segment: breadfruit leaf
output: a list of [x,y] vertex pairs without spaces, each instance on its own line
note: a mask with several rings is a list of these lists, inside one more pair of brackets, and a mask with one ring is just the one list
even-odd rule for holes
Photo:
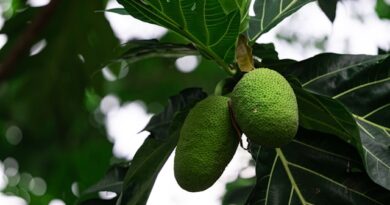
[[275,149],[260,147],[255,145],[251,147],[251,152],[253,157],[256,161],[256,168],[257,182],[246,204],[251,205],[314,205],[338,204],[349,205],[386,205],[390,199],[389,191],[378,185],[373,182],[364,170],[364,166],[357,151],[351,146],[335,136],[327,134],[300,128],[296,137],[293,142],[283,147]]
[[[349,137],[359,152],[363,160],[366,170],[373,181],[390,190],[390,123],[390,54],[374,56],[364,55],[345,55],[326,53],[328,54],[321,54],[300,62],[291,64],[280,71],[286,75],[295,76],[302,84],[302,88],[311,95],[326,96],[327,100],[319,100],[326,110],[335,110],[335,106],[326,105],[326,101],[340,102],[346,107],[353,117],[354,122],[345,118],[341,117],[342,121],[336,120],[345,112],[335,113],[335,122],[343,122],[347,125],[352,123],[356,123],[356,131],[349,132]],[[325,122],[322,114],[306,121],[301,121],[301,125],[308,128],[323,131],[323,126],[318,125],[310,127],[310,120],[314,123],[325,123],[330,133],[337,135],[348,142],[347,136],[333,131],[337,127]],[[302,115],[312,112],[308,107],[301,107],[300,111]]]
[[202,1],[188,0],[174,0],[168,1],[146,0],[118,0],[124,7],[130,15],[143,21],[159,25],[167,28],[185,37],[192,42],[208,57],[214,59],[220,66],[226,66],[226,63],[231,63],[234,59],[234,52],[235,44],[240,28],[240,9],[237,8],[228,13],[225,12],[219,1],[201,0]]
[[355,122],[353,117],[345,106],[329,97],[313,93],[307,91],[303,88],[296,82],[291,82],[292,86],[296,95],[298,104],[299,112],[299,124],[307,129],[315,130],[335,135],[339,137],[345,141],[359,147],[360,142],[358,130]]

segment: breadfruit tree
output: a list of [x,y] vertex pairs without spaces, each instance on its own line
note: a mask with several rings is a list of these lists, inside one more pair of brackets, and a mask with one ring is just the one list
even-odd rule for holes
[[[390,52],[381,50],[379,55],[323,53],[304,60],[280,59],[273,44],[262,44],[255,42],[284,19],[314,0],[171,0],[117,0],[122,7],[104,11],[105,1],[53,1],[44,8],[47,16],[53,7],[59,11],[51,14],[53,21],[43,17],[34,20],[47,24],[47,31],[38,34],[33,21],[31,30],[35,38],[20,44],[32,44],[41,38],[46,40],[48,47],[39,54],[20,62],[4,61],[0,68],[0,82],[10,78],[9,84],[0,86],[0,130],[12,121],[19,124],[30,138],[29,144],[13,148],[0,144],[0,149],[10,153],[32,172],[41,173],[49,185],[60,179],[67,179],[63,186],[70,187],[75,178],[79,181],[80,194],[76,197],[59,185],[50,187],[47,198],[29,197],[32,204],[46,203],[55,196],[62,196],[67,203],[87,204],[138,205],[146,204],[159,173],[169,157],[175,153],[173,169],[177,183],[186,191],[195,192],[206,190],[218,180],[238,149],[245,149],[251,154],[257,176],[248,179],[240,178],[227,185],[227,191],[222,201],[223,205],[236,204],[259,205],[317,205],[340,204],[382,205],[389,204],[390,196]],[[144,129],[150,133],[131,161],[123,161],[109,165],[110,145],[100,138],[102,126],[90,123],[92,114],[96,119],[100,95],[114,93],[128,100],[141,99],[147,103],[165,103],[165,108],[147,107],[152,111],[158,110]],[[101,19],[104,12],[131,16],[139,20],[167,28],[169,33],[160,40],[133,40],[118,48],[118,42],[107,22]],[[29,25],[29,18],[41,9],[29,8],[8,19],[1,32],[8,35],[8,41],[0,53],[0,58],[6,58],[15,46],[21,26]],[[191,75],[183,76],[169,70],[176,58],[194,54],[202,58],[202,67]],[[104,84],[96,74],[104,66],[120,73],[123,67],[133,67],[131,74],[119,83]],[[337,0],[318,0],[318,4],[331,22],[335,19]],[[30,160],[32,154],[20,155],[20,150],[26,150],[31,144],[40,147],[39,160]],[[378,0],[377,12],[380,17],[390,19],[390,10],[384,1]],[[42,136],[52,136],[58,134],[58,138],[47,138],[55,147],[49,150],[33,139]],[[36,68],[25,71],[28,75],[11,72],[9,67],[27,67],[31,65]],[[101,191],[115,192],[117,196],[109,201],[98,198]],[[23,190],[8,185],[7,191],[23,197]],[[22,94],[28,101],[28,107],[22,107],[16,94]],[[38,84],[41,90],[32,93],[26,88]],[[43,125],[36,120],[36,116],[48,123]],[[249,15],[251,2],[253,6],[254,15]],[[50,72],[49,79],[40,78]],[[63,44],[63,40],[72,41],[72,44]],[[68,154],[53,153],[54,149]],[[70,27],[75,32],[65,32]],[[57,35],[58,30],[63,31],[63,35]],[[23,57],[15,50],[16,57]],[[61,69],[53,71],[53,65]],[[88,41],[84,45],[77,41]],[[72,24],[81,21],[77,27]]]

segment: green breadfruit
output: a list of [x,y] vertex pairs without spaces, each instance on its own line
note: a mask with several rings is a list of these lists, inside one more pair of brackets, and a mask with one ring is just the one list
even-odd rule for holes
[[200,102],[191,110],[186,119],[181,130],[174,161],[174,171],[175,177],[179,185],[184,189],[191,192],[203,191],[213,185],[222,174],[225,168],[233,157],[238,145],[238,139],[231,123],[228,107],[229,98],[221,96],[210,96]]
[[296,98],[293,90],[285,78],[277,72],[272,70],[263,68],[264,69],[256,69],[248,73],[238,82],[233,91],[231,96],[232,104],[232,109],[235,114],[237,123],[241,129],[251,141],[257,144],[272,147],[280,147],[290,142],[296,134],[298,127],[298,110]]

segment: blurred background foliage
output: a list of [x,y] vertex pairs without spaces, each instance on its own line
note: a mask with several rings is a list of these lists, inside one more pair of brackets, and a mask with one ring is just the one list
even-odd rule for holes
[[[20,173],[9,176],[9,183],[3,192],[8,194],[20,196],[31,204],[47,204],[54,198],[60,198],[68,204],[72,204],[80,193],[103,177],[109,166],[118,161],[112,153],[112,143],[108,140],[104,124],[104,117],[99,109],[100,99],[109,94],[114,94],[123,102],[141,100],[147,105],[148,112],[154,113],[161,112],[169,97],[188,87],[200,87],[209,94],[214,92],[215,84],[227,76],[222,69],[217,69],[213,62],[201,58],[198,68],[190,73],[183,73],[176,69],[175,64],[176,58],[164,58],[154,57],[128,64],[125,58],[114,61],[124,55],[128,49],[138,45],[130,42],[123,45],[115,35],[103,12],[97,12],[105,9],[107,1],[85,0],[52,0],[50,4],[55,4],[48,14],[43,7],[31,7],[26,0],[2,0],[0,3],[3,7],[2,14],[5,21],[0,33],[7,36],[7,41],[0,51],[0,160],[15,159],[19,165],[7,168],[17,168]],[[227,185],[227,193],[223,200],[223,204],[242,204],[247,197],[255,180],[239,178],[235,181]],[[383,0],[377,0],[376,11],[381,18],[390,20],[390,6]],[[3,64],[11,58],[16,46],[26,38],[30,38],[23,51],[18,53],[18,59],[6,68]],[[189,42],[169,31],[160,41],[164,42],[186,44]],[[25,33],[37,21],[37,17],[42,16],[45,20],[43,28],[27,34]],[[310,45],[322,49],[325,39],[305,41]],[[33,186],[28,182],[38,177],[46,181],[47,187],[40,185]],[[279,38],[289,42],[297,42],[297,36],[280,34]],[[107,69],[115,76],[115,80],[105,78],[101,70]],[[327,16],[334,21],[331,8]]]
[[[160,112],[169,97],[188,87],[201,87],[212,93],[216,83],[226,75],[223,71],[215,68],[215,64],[210,61],[202,60],[198,68],[190,74],[178,71],[175,66],[175,59],[154,57],[128,65],[117,61],[112,63],[112,59],[117,58],[132,45],[131,41],[124,46],[119,43],[103,13],[97,12],[105,9],[107,1],[84,0],[86,1],[68,0],[58,2],[51,14],[46,14],[47,22],[43,29],[30,34],[33,38],[30,46],[19,57],[6,74],[1,73],[0,90],[0,161],[12,157],[19,163],[19,174],[15,177],[16,184],[10,184],[3,192],[22,197],[31,204],[47,204],[54,198],[60,198],[70,205],[84,189],[97,182],[107,170],[111,162],[116,162],[112,153],[112,145],[107,138],[103,122],[103,116],[98,109],[100,100],[108,94],[115,94],[124,102],[142,99],[148,106],[149,112]],[[23,0],[12,0],[10,6],[2,14],[6,20],[1,30],[7,37],[7,42],[0,51],[0,62],[5,62],[19,42],[24,38],[25,32],[44,11],[45,7],[31,7]],[[43,194],[35,195],[30,186],[19,179],[22,173],[29,177],[40,177],[46,181],[47,189]],[[120,73],[124,69],[126,73],[114,81],[105,80],[101,70],[105,67],[115,74]],[[173,33],[168,33],[160,40],[175,43],[187,43]],[[39,50],[30,52],[30,48],[35,46]],[[9,176],[9,181],[14,180]],[[38,191],[43,187],[37,187]]]

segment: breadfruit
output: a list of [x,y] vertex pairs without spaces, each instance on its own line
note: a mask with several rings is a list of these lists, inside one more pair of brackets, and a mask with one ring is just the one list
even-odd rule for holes
[[244,75],[234,88],[231,98],[232,109],[235,115],[236,121],[241,129],[251,141],[257,144],[269,147],[280,147],[290,142],[296,134],[298,127],[298,108],[296,98],[293,90],[285,78],[277,72],[266,68],[256,69]]
[[189,113],[185,120],[181,130],[174,160],[174,171],[175,177],[179,185],[184,189],[191,192],[203,191],[213,185],[222,174],[225,168],[231,160],[238,146],[238,139],[231,123],[228,107],[229,98],[221,96],[211,96],[196,104],[194,108]]

